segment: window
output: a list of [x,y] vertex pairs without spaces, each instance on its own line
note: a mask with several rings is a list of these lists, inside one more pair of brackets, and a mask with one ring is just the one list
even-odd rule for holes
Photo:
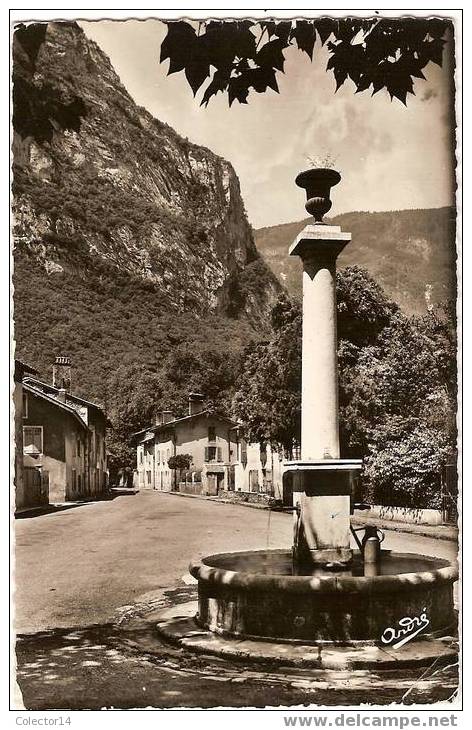
[[23,418],[26,419],[28,418],[28,396],[27,392],[23,390],[22,395],[22,404]]
[[170,456],[170,449],[167,449],[167,461],[169,460]]
[[81,455],[81,442],[79,437],[77,440],[77,456],[80,457]]
[[222,462],[222,451],[221,447],[211,446],[205,448],[205,462]]
[[141,447],[140,452],[140,464],[144,463],[143,462],[143,450]]
[[214,442],[216,439],[216,433],[215,426],[212,426],[208,427],[208,441],[210,442]]
[[72,491],[75,492],[76,492],[77,488],[77,476],[76,469],[72,469]]
[[151,471],[147,471],[146,473],[147,477],[147,484],[150,485],[151,483]]
[[26,453],[43,453],[43,426],[23,426],[23,448]]

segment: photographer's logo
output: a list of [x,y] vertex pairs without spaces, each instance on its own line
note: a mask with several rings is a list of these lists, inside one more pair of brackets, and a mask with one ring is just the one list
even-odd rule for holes
[[425,608],[423,608],[423,613],[418,617],[405,617],[399,620],[397,628],[387,627],[380,638],[384,644],[391,644],[393,649],[397,649],[401,647],[411,640],[423,630],[430,623],[427,617]]

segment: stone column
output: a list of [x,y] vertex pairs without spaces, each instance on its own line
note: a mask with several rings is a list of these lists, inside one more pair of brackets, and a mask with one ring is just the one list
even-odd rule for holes
[[303,263],[303,332],[301,460],[338,459],[340,455],[339,441],[337,343],[336,282],[336,258],[351,238],[351,234],[343,233],[337,226],[311,225],[305,228],[290,249],[290,255],[300,255]]

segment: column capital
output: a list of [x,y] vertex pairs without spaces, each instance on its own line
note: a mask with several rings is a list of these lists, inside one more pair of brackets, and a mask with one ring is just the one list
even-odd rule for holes
[[289,255],[299,256],[304,260],[315,258],[319,260],[324,260],[328,259],[334,261],[344,248],[351,240],[351,233],[342,232],[340,226],[332,226],[321,224],[316,225],[308,225],[303,229],[289,248]]

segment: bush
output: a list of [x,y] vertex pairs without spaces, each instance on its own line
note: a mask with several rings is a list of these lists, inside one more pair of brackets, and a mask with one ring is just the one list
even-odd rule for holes
[[181,469],[188,470],[193,460],[193,456],[190,454],[177,454],[169,458],[168,465],[170,469]]

